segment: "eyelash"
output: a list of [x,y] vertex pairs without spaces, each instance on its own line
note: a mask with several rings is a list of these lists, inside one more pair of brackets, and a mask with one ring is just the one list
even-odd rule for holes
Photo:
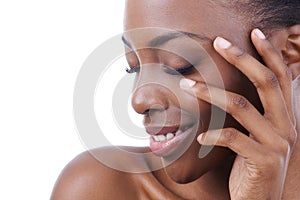
[[124,70],[129,74],[138,73],[140,71],[140,67],[139,66],[133,67],[129,67],[129,66]]
[[173,69],[165,67],[164,70],[167,73],[173,75],[179,75],[179,74],[183,75],[187,75],[193,72],[195,68],[194,65],[189,65],[184,67],[174,70],[176,69]]
[[[193,72],[195,68],[194,65],[190,65],[186,66],[182,68],[176,69],[177,70],[169,68],[165,67],[164,66],[164,71],[169,74],[174,75],[179,75],[179,74],[183,75],[187,75]],[[138,66],[136,67],[128,67],[125,69],[127,73],[131,74],[136,73],[138,73],[140,71],[140,67]]]

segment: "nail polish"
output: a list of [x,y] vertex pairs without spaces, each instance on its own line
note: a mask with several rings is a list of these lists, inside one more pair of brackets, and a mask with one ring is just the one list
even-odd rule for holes
[[180,87],[183,88],[189,88],[193,87],[196,83],[196,82],[190,79],[181,79],[180,82]]
[[197,141],[200,142],[201,142],[201,140],[203,136],[204,133],[202,133],[197,137]]
[[217,37],[214,42],[216,46],[222,49],[228,49],[232,44],[228,41],[221,37]]
[[254,29],[254,32],[257,37],[262,40],[266,39],[266,37],[263,32],[259,29]]

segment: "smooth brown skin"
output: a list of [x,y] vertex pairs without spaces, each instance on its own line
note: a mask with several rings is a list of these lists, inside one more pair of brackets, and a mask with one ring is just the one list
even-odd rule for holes
[[[178,103],[170,91],[162,89],[158,84],[151,87],[140,87],[137,83],[132,103],[135,110],[139,113],[144,114],[159,104],[159,109],[151,113],[151,121],[146,119],[150,116],[145,114],[145,120],[148,126],[155,125],[155,120],[160,118],[161,113],[167,113],[169,123],[178,123],[173,116],[180,113],[181,108],[195,116],[193,107],[199,106],[203,125],[197,130],[197,134],[204,132],[202,139],[197,142],[196,137],[189,149],[175,162],[169,167],[149,173],[139,174],[130,174],[110,169],[96,160],[87,152],[80,155],[71,162],[63,171],[57,182],[52,195],[51,200],[134,199],[231,199],[292,199],[297,199],[300,195],[300,172],[298,168],[300,161],[300,141],[295,139],[296,134],[294,117],[300,122],[300,116],[293,116],[291,105],[291,80],[287,73],[291,67],[295,77],[300,67],[300,25],[275,30],[268,35],[267,40],[260,40],[252,31],[253,27],[247,27],[241,22],[234,20],[233,14],[215,4],[211,5],[209,1],[203,0],[180,1],[176,0],[127,0],[125,23],[125,30],[147,27],[159,27],[188,32],[204,34],[213,41],[219,35],[234,44],[227,49],[219,49],[216,44],[199,41],[214,60],[222,74],[228,98],[226,105],[221,99],[212,103],[225,110],[229,113],[224,128],[220,137],[213,151],[203,159],[198,159],[199,143],[209,145],[216,136],[216,131],[206,131],[211,101],[207,88],[215,95],[219,95],[220,90],[213,80],[207,80],[207,86],[202,86],[203,77],[196,73],[185,77],[197,81],[192,90],[197,94],[198,102],[189,102],[179,107]],[[130,53],[127,58],[130,66],[135,67],[138,63],[142,68],[139,81],[144,83],[154,70],[147,63],[165,63],[175,58],[171,55],[165,56],[162,52],[151,49],[138,50],[136,54]],[[127,35],[127,39],[134,47],[140,43],[147,43],[152,37],[144,34],[137,42],[134,36]],[[178,91],[178,95],[188,102],[190,88],[186,88]],[[109,151],[112,157],[117,161],[121,158],[107,149],[97,149],[93,153]],[[171,81],[176,78],[165,73],[158,74],[162,79]],[[235,160],[232,152],[222,147],[227,147],[238,154]],[[258,61],[258,53],[264,59],[264,64]],[[262,105],[265,111],[264,115],[259,114],[262,110]],[[136,149],[133,151],[147,151],[147,149]],[[251,137],[246,136],[246,130],[250,132]],[[257,53],[251,43],[254,43]],[[149,98],[148,93],[154,94]],[[299,125],[296,132],[300,132]],[[131,160],[129,163],[139,162]],[[246,75],[253,83],[247,80]],[[224,127],[215,127],[220,129]]]

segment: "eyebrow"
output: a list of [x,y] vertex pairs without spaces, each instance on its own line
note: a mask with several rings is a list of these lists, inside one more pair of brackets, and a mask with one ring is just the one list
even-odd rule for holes
[[[207,42],[212,42],[212,39],[211,39],[207,37],[202,34],[197,34],[189,32],[179,31],[177,32],[173,32],[158,36],[150,41],[148,44],[151,47],[158,47],[166,43],[171,40],[183,37],[187,37],[194,38]],[[124,44],[132,49],[132,46],[129,41],[128,42],[123,34],[122,36],[122,40]]]

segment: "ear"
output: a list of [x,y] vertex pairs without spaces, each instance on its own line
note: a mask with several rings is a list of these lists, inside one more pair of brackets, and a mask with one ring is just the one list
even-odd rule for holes
[[300,24],[298,24],[293,26],[278,30],[275,31],[271,33],[269,39],[273,45],[281,54],[284,61],[292,71],[293,79],[298,76],[300,75]]
[[291,70],[293,75],[293,79],[298,76],[300,75],[300,24],[299,24],[288,28],[287,30],[288,36],[286,42],[285,48],[282,50],[282,54],[285,62],[289,67]]

